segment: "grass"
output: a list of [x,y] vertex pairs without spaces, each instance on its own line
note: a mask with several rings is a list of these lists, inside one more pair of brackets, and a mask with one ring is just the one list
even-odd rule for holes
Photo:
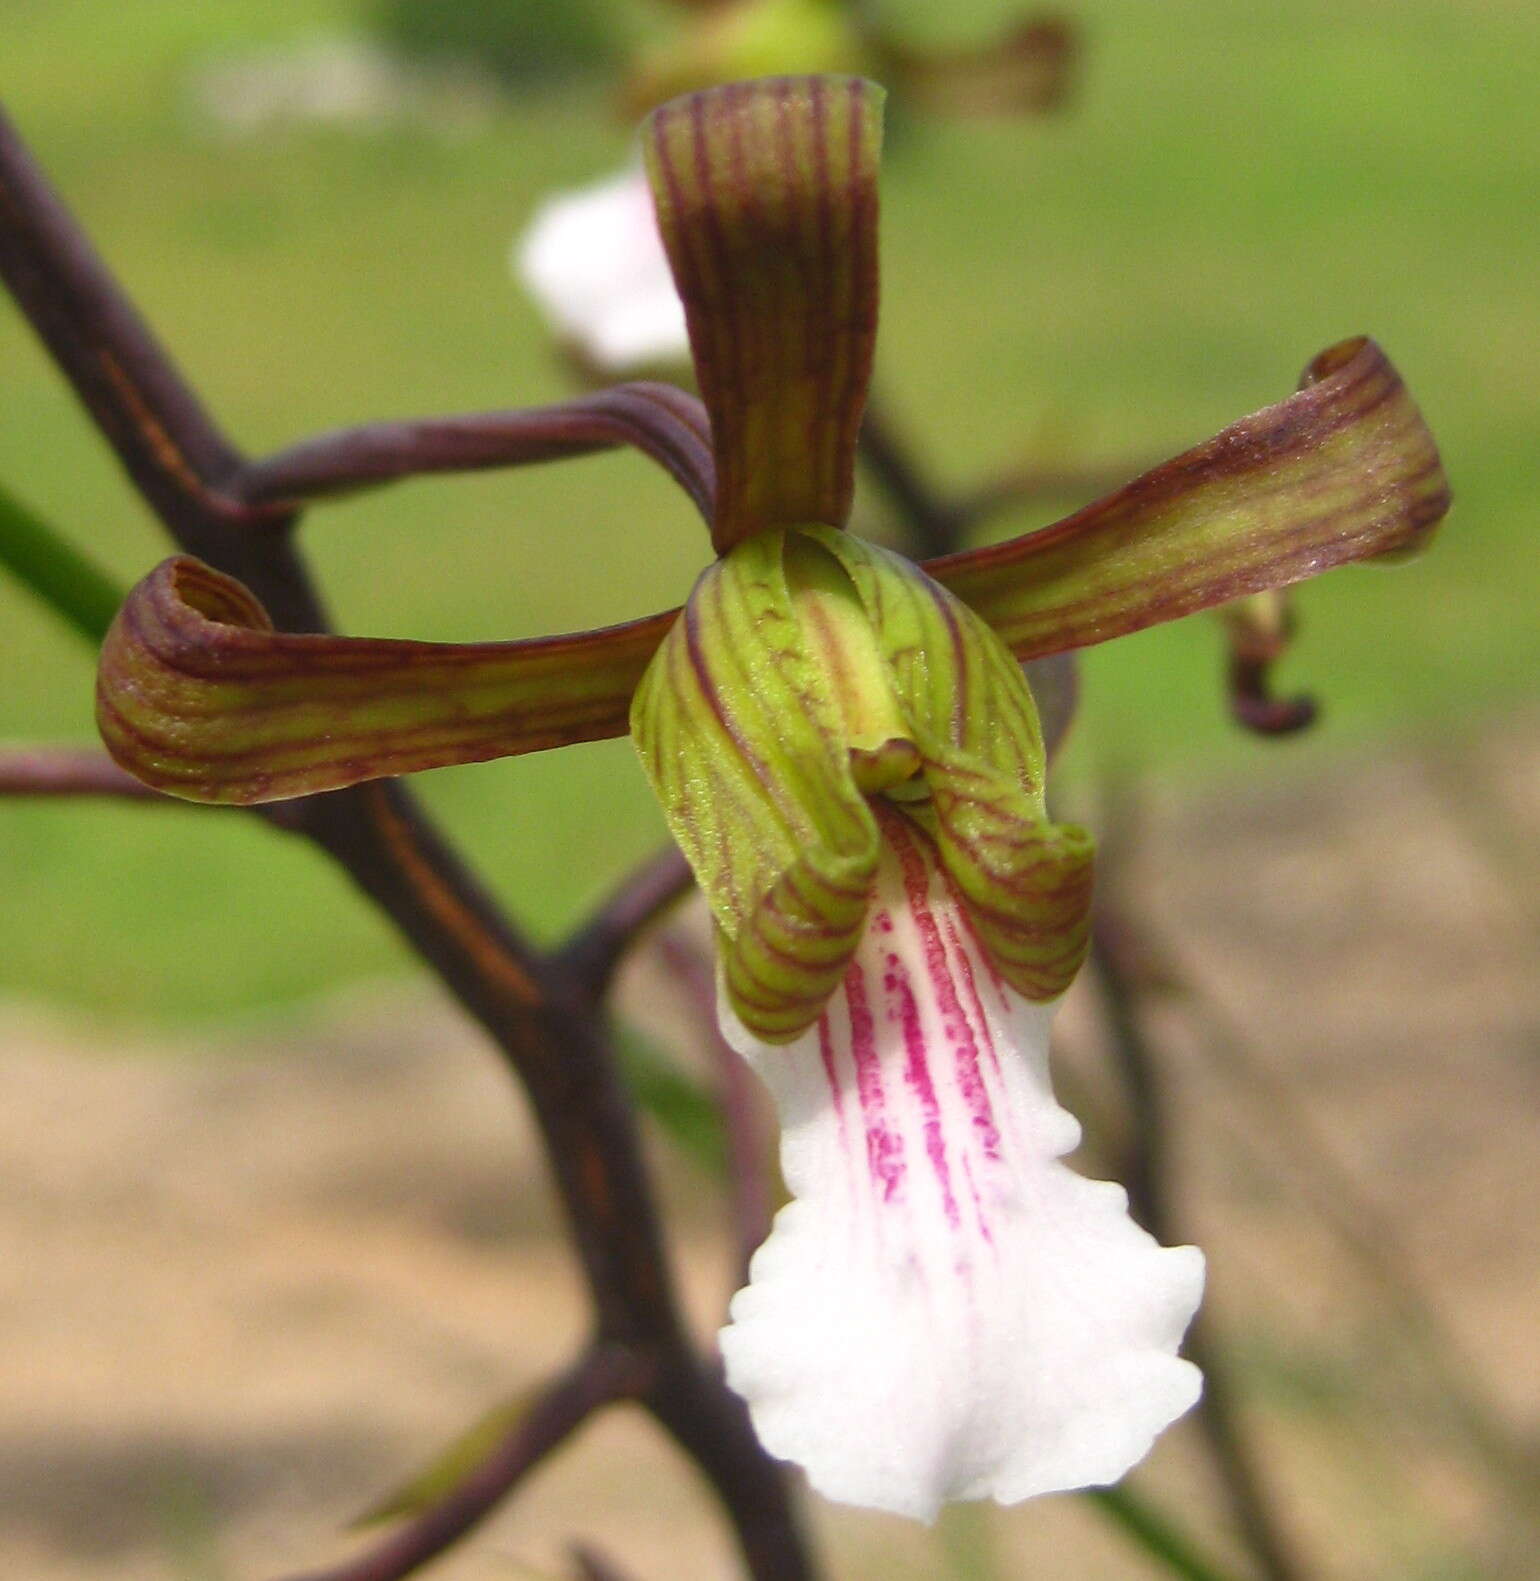
[[[1408,570],[1343,572],[1305,590],[1301,649],[1285,678],[1323,694],[1326,722],[1308,743],[1242,741],[1220,717],[1217,631],[1202,620],[1144,635],[1089,656],[1086,710],[1070,772],[1112,757],[1181,778],[1312,773],[1323,759],[1408,730],[1456,733],[1525,694],[1540,663],[1531,498],[1539,414],[1540,319],[1528,257],[1540,168],[1529,66],[1540,46],[1540,17],[1518,4],[1305,3],[1281,10],[1204,1],[1085,0],[1085,87],[1074,113],[1051,124],[904,125],[885,173],[883,387],[943,476],[961,482],[1025,449],[1093,458],[1164,456],[1285,392],[1313,352],[1348,333],[1373,332],[1406,374],[1443,446],[1459,505],[1435,553]],[[541,402],[564,393],[533,312],[507,280],[508,239],[544,192],[603,173],[626,148],[596,89],[511,106],[469,136],[296,130],[237,144],[201,132],[187,110],[187,73],[211,53],[351,25],[356,9],[339,1],[16,0],[7,8],[0,91],[37,153],[224,423],[252,451],[363,417]],[[219,813],[0,805],[0,989],[135,1017],[211,1016],[302,996],[344,978],[406,970],[404,954],[337,879],[281,836]],[[688,507],[638,459],[610,457],[516,474],[415,485],[315,512],[306,537],[343,630],[448,639],[506,636],[598,624],[679,599],[706,550]],[[624,742],[423,777],[422,788],[535,934],[549,938],[662,830]],[[165,545],[16,316],[0,310],[0,481],[126,583],[150,568]],[[90,733],[90,656],[65,628],[11,585],[0,586],[0,738],[84,738]],[[973,0],[980,24],[1011,8]],[[919,26],[939,13],[905,0]]]

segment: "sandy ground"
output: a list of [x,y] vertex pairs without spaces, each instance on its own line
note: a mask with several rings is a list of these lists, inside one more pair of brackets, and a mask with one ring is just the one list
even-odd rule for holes
[[[498,1064],[452,1010],[422,988],[355,993],[300,1021],[134,1046],[20,1006],[0,1006],[0,1574],[38,1581],[258,1581],[338,1556],[344,1526],[493,1404],[529,1389],[572,1351],[584,1312],[527,1130]],[[1531,1576],[1534,1530],[1519,1517],[1512,1459],[1540,1436],[1540,1229],[1533,1208],[1540,1115],[1540,887],[1540,727],[1494,736],[1458,764],[1408,752],[1352,764],[1313,788],[1169,805],[1143,797],[1129,891],[1172,981],[1154,1014],[1170,1096],[1184,1228],[1210,1252],[1212,1316],[1226,1339],[1287,1527],[1310,1557],[1307,1574],[1343,1581]],[[639,1581],[723,1581],[737,1573],[721,1529],[691,1473],[633,1412],[599,1420],[434,1575],[449,1581],[564,1575],[565,1542],[590,1536]],[[1077,1500],[947,1519],[932,1536],[893,1519],[814,1509],[835,1577],[975,1576],[963,1554],[995,1551],[999,1576],[1109,1581],[1156,1574]],[[665,1186],[677,1251],[702,1329],[714,1323],[729,1281],[718,1205],[684,1165],[666,1163]],[[1225,1544],[1192,1428],[1184,1425],[1156,1450],[1143,1485],[1181,1499],[1203,1529]],[[1097,1110],[1109,1090],[1095,1004],[1080,988],[1062,1020],[1064,1083]],[[1403,1321],[1401,1287],[1426,1298],[1437,1354]],[[644,1014],[651,994],[644,968],[629,989]]]

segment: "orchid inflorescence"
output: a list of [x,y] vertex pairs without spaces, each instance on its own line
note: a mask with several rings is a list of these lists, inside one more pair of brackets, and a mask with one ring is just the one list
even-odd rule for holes
[[761,1075],[781,1111],[783,1171],[790,1196],[732,1306],[721,1357],[768,1450],[802,1465],[829,1496],[927,1518],[947,1499],[1026,1495],[1117,1480],[1197,1397],[1201,1380],[1177,1352],[1202,1290],[1202,1256],[1192,1247],[1163,1249],[1128,1217],[1123,1191],[1065,1167],[1080,1130],[1052,1097],[1047,1064],[1051,1008],[1075,975],[1088,940],[1092,841],[1047,816],[1043,733],[1022,664],[1300,580],[1346,561],[1402,556],[1425,541],[1449,499],[1433,443],[1395,371],[1372,341],[1343,341],[1312,360],[1300,390],[1052,526],[919,566],[845,532],[876,329],[880,89],[858,78],[806,77],[743,82],[670,102],[647,121],[643,141],[658,225],[685,314],[704,410],[665,385],[626,385],[605,397],[704,511],[717,554],[680,610],[577,635],[462,646],[278,632],[242,584],[187,556],[166,561],[132,592],[102,652],[99,718],[117,761],[153,787],[198,801],[253,804],[420,770],[630,733],[716,924],[721,1029]]

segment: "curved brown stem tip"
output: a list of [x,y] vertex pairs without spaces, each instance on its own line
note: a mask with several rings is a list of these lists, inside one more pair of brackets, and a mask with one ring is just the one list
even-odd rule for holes
[[1275,590],[1240,599],[1222,609],[1230,650],[1227,674],[1230,711],[1237,723],[1256,734],[1274,736],[1296,733],[1314,724],[1319,712],[1315,698],[1304,694],[1285,699],[1272,696],[1271,671],[1291,647],[1298,626],[1290,592]]
[[1316,699],[1308,693],[1282,699],[1271,696],[1269,683],[1270,665],[1265,661],[1258,662],[1232,656],[1229,671],[1229,700],[1232,717],[1244,728],[1261,735],[1276,736],[1296,733],[1311,726],[1318,719],[1319,709]]

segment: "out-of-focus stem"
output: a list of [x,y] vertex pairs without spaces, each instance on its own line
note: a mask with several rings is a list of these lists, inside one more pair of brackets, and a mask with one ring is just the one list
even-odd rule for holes
[[54,528],[0,487],[0,564],[88,640],[98,644],[103,638],[124,596],[118,587]]
[[[1130,924],[1119,908],[1115,842],[1111,840],[1101,852],[1097,913],[1093,926],[1090,963],[1108,1021],[1112,1047],[1132,1111],[1132,1144],[1123,1165],[1133,1215],[1164,1245],[1182,1240],[1172,1209],[1170,1137],[1156,1050],[1146,1035],[1140,1016],[1138,974],[1129,968]],[[1195,1412],[1239,1530],[1268,1581],[1303,1581],[1307,1573],[1293,1554],[1263,1484],[1255,1450],[1242,1425],[1224,1358],[1211,1340],[1208,1321],[1201,1309],[1188,1330],[1184,1350],[1204,1374],[1204,1391]]]
[[943,492],[934,483],[884,406],[873,399],[868,402],[860,439],[860,456],[906,527],[906,550],[919,560],[943,556],[961,549],[969,532],[1001,512],[1032,501],[1070,498],[1093,499],[1120,486],[1143,470],[1137,463],[1078,467],[1025,466],[1010,470],[967,492],[953,495]]
[[869,399],[861,430],[859,454],[899,514],[907,530],[907,549],[921,560],[941,556],[961,548],[965,523],[954,505],[935,490],[884,409],[874,398]]
[[628,1579],[611,1560],[586,1543],[574,1543],[570,1550],[570,1555],[581,1581],[628,1581]]
[[1102,1510],[1144,1551],[1185,1581],[1237,1581],[1233,1574],[1200,1552],[1193,1539],[1124,1484],[1111,1487],[1091,1489],[1084,1496]]
[[395,1529],[364,1552],[332,1568],[291,1577],[287,1581],[400,1581],[446,1551],[482,1521],[550,1451],[556,1448],[599,1408],[636,1391],[636,1360],[625,1352],[596,1346],[553,1382],[498,1447],[438,1503]]
[[645,930],[688,894],[694,884],[693,875],[681,852],[672,842],[635,867],[595,909],[557,952],[557,960],[586,993],[598,1000],[606,992],[625,954],[636,944]]
[[106,797],[150,802],[170,807],[191,805],[152,789],[123,771],[100,749],[53,746],[0,748],[0,796],[47,797]]

